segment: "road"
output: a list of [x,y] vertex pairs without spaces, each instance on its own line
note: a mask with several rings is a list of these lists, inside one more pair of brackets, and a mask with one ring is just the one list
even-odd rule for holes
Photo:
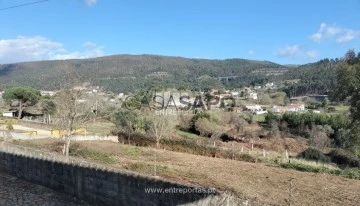
[[47,188],[22,180],[4,173],[0,171],[0,205],[3,206],[65,206],[77,206],[90,205],[82,201],[74,198]]

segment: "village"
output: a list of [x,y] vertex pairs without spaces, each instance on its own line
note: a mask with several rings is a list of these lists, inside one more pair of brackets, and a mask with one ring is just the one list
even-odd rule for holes
[[[247,87],[230,90],[224,90],[212,89],[208,91],[192,92],[194,91],[179,91],[176,89],[168,89],[165,91],[157,92],[150,98],[146,100],[147,104],[145,107],[150,105],[156,108],[158,114],[180,114],[176,110],[192,110],[198,108],[206,110],[217,110],[229,112],[229,111],[237,113],[246,112],[256,115],[262,116],[270,112],[281,114],[287,112],[302,112],[309,111],[315,113],[325,112],[319,107],[309,107],[315,104],[319,105],[328,100],[328,96],[312,94],[294,97],[289,97],[283,92],[273,83],[268,83],[263,86],[259,86]],[[113,107],[120,108],[125,106],[129,100],[135,97],[135,95],[122,93],[116,94],[103,90],[98,86],[93,86],[86,85],[82,86],[77,86],[72,89],[80,91],[84,94],[81,99],[76,100],[80,103],[85,103],[93,105],[93,110],[96,111],[103,109]],[[36,104],[27,107],[22,114],[21,120],[49,123],[49,115],[45,115],[40,105]],[[14,101],[9,104],[5,103],[2,99],[3,90],[0,93],[1,113],[3,117],[10,117],[14,118],[18,116],[18,102]],[[41,95],[46,98],[52,98],[58,91],[47,91],[41,90]],[[167,110],[167,112],[159,112],[159,110]]]

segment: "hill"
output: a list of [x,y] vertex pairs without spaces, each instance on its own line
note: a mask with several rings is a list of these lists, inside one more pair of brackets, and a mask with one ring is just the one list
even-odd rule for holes
[[[194,90],[205,89],[213,87],[224,88],[232,88],[241,86],[256,85],[260,85],[272,81],[277,82],[296,79],[301,81],[297,83],[285,84],[285,90],[289,95],[294,96],[309,93],[326,93],[333,88],[335,84],[336,66],[339,60],[326,59],[313,63],[295,66],[289,65],[286,66],[267,61],[259,61],[244,59],[228,59],[222,60],[194,59],[178,57],[151,55],[115,55],[89,59],[61,60],[30,62],[0,65],[0,77],[1,87],[20,85],[25,85],[44,90],[54,90],[60,88],[70,72],[72,76],[75,76],[83,82],[98,86],[116,93],[123,92],[132,92],[146,88],[173,87],[177,87],[182,86]],[[230,76],[234,78],[222,78],[223,81],[218,81],[219,77],[228,77]]]
[[258,61],[242,59],[211,60],[203,59],[193,59],[178,57],[174,57],[151,55],[115,55],[97,58],[77,60],[61,60],[30,62],[0,65],[0,81],[2,87],[18,85],[26,85],[48,90],[57,89],[61,86],[65,76],[65,70],[69,70],[79,78],[83,82],[88,82],[93,85],[98,85],[116,92],[127,92],[137,90],[141,88],[157,85],[168,86],[181,85],[191,88],[197,88],[202,89],[206,86],[222,86],[212,78],[227,76],[238,76],[236,81],[245,84],[249,83],[255,79],[259,79],[263,77],[282,74],[287,71],[287,68],[278,64],[266,61]]
[[295,68],[289,70],[282,76],[282,80],[290,80],[294,79],[301,80],[296,84],[291,83],[287,85],[285,89],[289,96],[298,96],[311,93],[312,94],[330,94],[332,90],[336,85],[336,69],[340,59],[324,59],[317,62],[301,65]]

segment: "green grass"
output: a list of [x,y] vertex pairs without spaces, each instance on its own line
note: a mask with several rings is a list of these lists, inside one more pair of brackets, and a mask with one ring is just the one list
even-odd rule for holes
[[360,169],[356,168],[346,169],[332,169],[327,167],[321,166],[314,166],[305,164],[297,163],[282,163],[281,162],[280,167],[287,169],[294,169],[299,171],[317,173],[330,174],[339,176],[351,179],[356,179],[360,180]]
[[83,157],[83,158],[95,161],[100,163],[107,164],[112,164],[116,163],[116,158],[110,154],[109,153],[96,151],[88,148],[85,148],[81,150],[77,153],[77,156]]
[[83,128],[86,128],[87,132],[90,133],[101,135],[106,135],[110,134],[112,129],[114,128],[114,124],[110,122],[105,122],[101,121],[103,122],[90,122]]
[[253,115],[253,120],[257,122],[265,122],[265,118],[266,114],[261,114],[259,115]]
[[15,140],[11,143],[18,145],[26,147],[29,147],[37,149],[43,149],[43,145],[42,144],[37,142],[33,140]]
[[107,152],[97,151],[93,149],[87,148],[81,148],[80,144],[76,143],[72,144],[70,144],[69,154],[72,156],[82,157],[82,158],[98,162],[104,164],[112,164],[116,163],[116,158],[111,154]]
[[187,138],[198,138],[199,136],[195,134],[186,132],[185,131],[177,130],[176,133],[177,135]]
[[138,155],[142,153],[142,149],[139,147],[133,146],[129,146],[131,147],[121,148],[120,153],[126,155]]
[[328,114],[332,114],[335,115],[339,114],[343,114],[349,111],[350,107],[349,106],[341,105],[330,105],[330,107],[334,107],[336,111],[330,112],[328,112]]
[[335,105],[337,106],[332,106],[338,111],[348,111],[350,107],[349,106],[341,105]]

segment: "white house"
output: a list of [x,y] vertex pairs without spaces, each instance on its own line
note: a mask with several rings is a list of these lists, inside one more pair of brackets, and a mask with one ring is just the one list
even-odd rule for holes
[[5,117],[15,117],[16,116],[15,113],[17,112],[13,111],[6,111],[1,114]]
[[253,92],[251,92],[250,94],[249,92],[248,99],[250,99],[257,100],[258,98],[258,97],[257,93]]
[[286,111],[286,107],[280,106],[275,106],[277,105],[273,106],[273,112],[278,113],[282,113]]
[[266,83],[265,87],[267,88],[271,88],[274,87],[274,83]]
[[44,96],[52,96],[56,93],[53,91],[42,91],[44,90],[40,91],[41,95]]
[[266,110],[263,110],[259,111],[255,111],[254,114],[258,115],[262,114],[266,114],[269,112]]
[[234,98],[235,97],[239,96],[239,92],[233,91],[232,90],[231,94]]
[[305,109],[305,105],[303,104],[298,105],[300,104],[291,104],[287,106],[286,109],[287,112],[293,112],[304,111]]
[[262,111],[262,109],[260,105],[248,105],[244,107],[246,108],[246,109],[251,111],[254,112],[258,111]]

